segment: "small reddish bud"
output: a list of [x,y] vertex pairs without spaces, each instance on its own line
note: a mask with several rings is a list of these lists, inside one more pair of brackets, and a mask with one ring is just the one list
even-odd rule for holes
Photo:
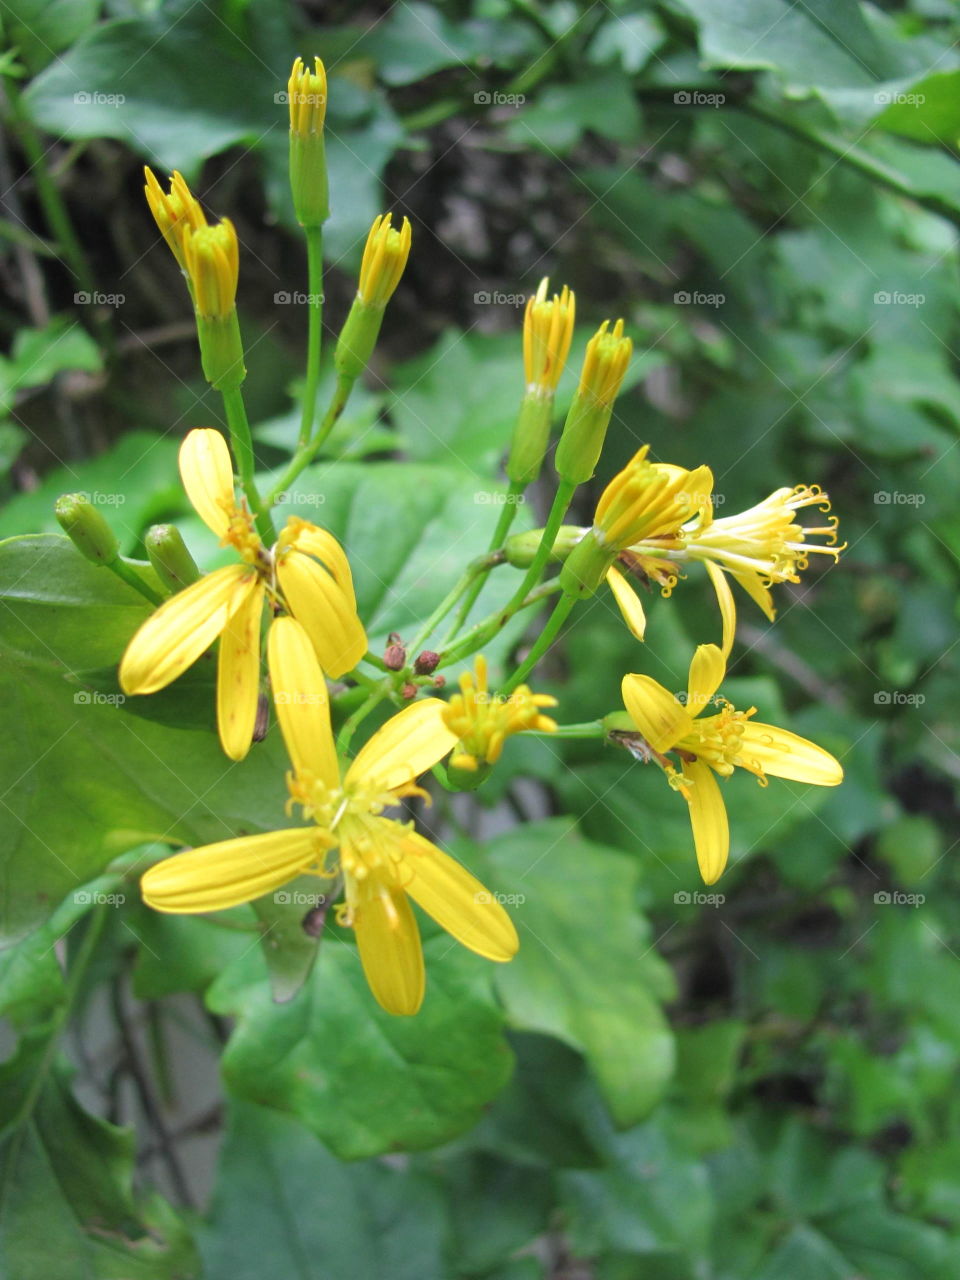
[[417,691],[417,686],[410,682],[406,682],[402,687],[401,691],[401,695],[404,699],[409,701],[416,697]]
[[440,656],[437,652],[425,650],[418,655],[414,663],[414,672],[419,675],[429,675],[435,670],[440,661]]
[[444,687],[446,683],[446,677],[442,675],[437,675],[433,682],[433,686],[439,689]]
[[395,671],[402,670],[406,662],[406,651],[403,645],[391,640],[384,653],[384,663],[388,670]]

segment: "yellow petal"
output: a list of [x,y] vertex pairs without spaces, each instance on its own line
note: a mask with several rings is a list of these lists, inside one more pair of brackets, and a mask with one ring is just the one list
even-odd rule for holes
[[717,781],[709,765],[701,761],[683,764],[683,774],[691,785],[685,789],[690,814],[699,869],[705,883],[712,884],[719,879],[726,865],[729,852],[729,828],[725,804]]
[[402,890],[391,888],[372,878],[358,884],[353,909],[353,922],[361,961],[366,979],[378,1003],[388,1012],[395,1015],[414,1015],[419,1010],[424,996],[425,976],[419,930],[412,910]]
[[196,913],[223,909],[250,901],[276,889],[302,872],[322,854],[322,838],[318,827],[306,827],[237,838],[192,850],[168,858],[149,869],[141,879],[142,894],[148,905],[163,912]]
[[829,753],[808,740],[781,728],[750,720],[745,725],[740,744],[740,753],[735,763],[752,771],[815,785],[830,786],[839,785],[843,780],[843,769],[839,762]]
[[412,782],[451,751],[458,741],[457,736],[444,724],[443,717],[447,704],[439,699],[425,699],[411,704],[392,717],[373,735],[356,756],[345,777],[345,785],[375,786],[387,790],[396,790]]
[[247,565],[239,564],[225,567],[203,577],[166,601],[136,632],[122,658],[119,670],[119,683],[126,694],[146,694],[158,691],[173,681],[203,653],[223,630],[238,601],[244,598],[252,573]]
[[670,750],[678,740],[694,730],[692,718],[677,699],[667,690],[651,677],[637,674],[629,674],[623,678],[621,687],[624,704],[639,732],[654,751],[663,752]]
[[254,576],[244,587],[245,594],[233,611],[222,634],[218,661],[217,700],[218,731],[223,749],[229,758],[238,761],[245,757],[251,745],[257,716],[260,682],[260,636],[265,588],[258,576]]
[[310,555],[321,561],[344,591],[353,607],[357,607],[350,567],[347,557],[341,545],[329,532],[304,521],[292,544],[297,549]]
[[182,443],[179,454],[179,465],[182,482],[187,495],[198,514],[217,537],[222,538],[228,530],[230,513],[235,507],[235,498],[233,469],[228,447],[223,435],[215,429],[196,429],[189,432]]
[[612,591],[625,621],[632,634],[640,641],[644,640],[646,622],[644,609],[638,595],[623,574],[614,566],[608,570],[606,580]]
[[776,610],[771,593],[764,583],[760,574],[750,570],[731,570],[731,574],[758,605],[770,622],[774,621],[776,614]]
[[720,649],[714,644],[698,646],[690,665],[688,681],[688,698],[687,705],[692,715],[697,716],[705,709],[724,678],[726,669],[725,659]]
[[336,677],[352,669],[366,653],[367,643],[365,632],[349,596],[328,571],[309,556],[292,549],[279,563],[277,572],[281,587],[293,614],[307,631],[321,666],[328,675]]
[[706,560],[706,568],[716,594],[721,613],[722,625],[722,644],[721,649],[724,659],[728,659],[732,649],[736,625],[736,610],[734,596],[724,571],[714,562]]
[[421,836],[411,833],[403,839],[404,869],[410,877],[404,888],[411,898],[462,945],[488,959],[501,962],[509,961],[519,949],[519,938],[509,914],[480,881],[455,860]]
[[279,617],[271,623],[268,640],[268,659],[271,683],[278,719],[286,747],[296,773],[308,772],[319,778],[330,788],[339,787],[339,772],[330,721],[329,702],[325,680],[307,633],[297,621],[290,617]]

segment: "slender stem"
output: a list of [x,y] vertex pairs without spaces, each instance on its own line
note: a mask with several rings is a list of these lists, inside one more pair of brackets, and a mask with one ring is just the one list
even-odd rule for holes
[[558,533],[576,488],[576,484],[566,481],[561,481],[556,494],[534,558],[524,578],[507,607],[507,611],[512,614],[539,580],[551,554]]
[[[488,553],[492,553],[502,547],[506,540],[525,487],[522,483],[511,481],[503,508],[489,546]],[[444,643],[449,643],[456,635],[464,624],[484,585],[485,577],[479,577],[473,583],[461,604],[450,631],[445,638]]]
[[381,657],[369,650],[362,660],[373,666],[383,672],[385,672],[389,670]]
[[273,544],[276,536],[270,513],[270,503],[264,505],[257,490],[254,475],[254,456],[251,432],[241,389],[233,388],[221,392],[239,473],[240,481],[249,507],[255,518],[258,531],[268,544]]
[[266,498],[265,505],[268,509],[272,507],[280,494],[285,492],[292,483],[313,460],[316,454],[329,435],[344,409],[355,384],[355,379],[338,376],[336,390],[320,427],[313,441],[303,449],[299,448],[283,473]]
[[501,694],[508,694],[526,678],[553,643],[575,602],[575,597],[564,595],[557,603],[544,629],[538,637],[524,661],[514,672],[500,691]]
[[554,738],[579,739],[598,739],[606,736],[606,731],[601,721],[593,721],[574,724],[558,724],[556,729],[551,731],[531,730],[526,730],[523,732]]
[[450,647],[441,650],[438,667],[456,662],[479,649],[497,634],[515,613],[539,603],[560,589],[559,580],[555,579],[540,586],[525,599],[520,606],[511,612],[499,611],[477,624]]
[[309,312],[307,372],[303,400],[298,448],[305,448],[310,441],[316,409],[316,400],[319,381],[322,344],[323,284],[323,251],[321,226],[306,227],[308,263],[308,295]]
[[162,604],[164,598],[158,594],[145,582],[132,566],[121,558],[119,556],[107,566],[115,575],[142,595],[155,606]]
[[385,698],[389,696],[390,688],[388,682],[383,682],[346,720],[337,737],[336,747],[338,755],[345,756],[355,730],[366,716]]
[[408,647],[409,652],[416,656],[426,639],[452,609],[465,591],[477,580],[481,586],[485,576],[499,561],[499,557],[489,554],[471,562],[459,580],[426,621],[415,638]]

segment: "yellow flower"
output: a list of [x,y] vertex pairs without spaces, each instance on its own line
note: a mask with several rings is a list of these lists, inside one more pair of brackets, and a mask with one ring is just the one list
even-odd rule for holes
[[[721,709],[715,714],[702,714],[714,698],[727,668],[720,648],[704,644],[697,649],[690,666],[686,706],[652,677],[629,673],[621,682],[624,705],[641,741],[632,745],[629,734],[613,733],[645,759],[653,758],[664,770],[671,786],[682,794],[688,803],[699,867],[705,883],[714,884],[725,868],[729,850],[729,831],[725,804],[714,774],[728,778],[738,766],[752,772],[764,786],[768,774],[814,785],[833,786],[843,782],[843,771],[838,761],[822,748],[784,729],[751,720],[756,708],[741,713],[722,697],[715,700]],[[680,769],[669,759],[675,754]]]
[[481,764],[495,764],[500,757],[506,738],[523,730],[555,731],[557,722],[541,713],[541,708],[557,706],[557,700],[549,695],[533,694],[527,685],[521,685],[506,698],[489,694],[486,659],[479,654],[475,659],[475,674],[464,671],[459,680],[461,692],[451,697],[443,713],[443,721],[458,740],[457,748],[450,761],[452,767],[476,772]]
[[577,395],[604,407],[611,407],[616,398],[628,367],[633,347],[632,340],[624,335],[624,321],[618,318],[612,331],[608,332],[609,321],[604,321],[587,345]]
[[192,287],[196,309],[200,317],[210,319],[225,319],[234,311],[239,267],[239,251],[236,231],[231,221],[225,218],[215,225],[191,228],[182,234],[182,248],[185,267]]
[[357,298],[363,303],[380,311],[384,308],[397,287],[406,265],[410,252],[412,235],[409,221],[405,216],[400,231],[391,226],[391,213],[376,217],[368,235],[362,260]]
[[467,870],[405,823],[383,815],[407,796],[423,794],[415,780],[451,750],[456,738],[443,724],[444,703],[434,698],[411,704],[378,730],[342,774],[336,758],[324,678],[304,629],[292,618],[279,618],[270,630],[269,661],[280,726],[294,769],[288,776],[291,806],[299,806],[311,826],[234,839],[177,855],[151,868],[141,880],[144,900],[159,911],[195,913],[231,907],[270,892],[305,872],[342,885],[345,899],[337,909],[337,923],[354,928],[362,966],[374,996],[389,1013],[416,1014],[423,999],[425,980],[419,930],[408,899],[413,900],[464,946],[493,961],[511,960],[519,945],[515,928],[503,908]]
[[543,277],[535,295],[528,300],[524,316],[523,345],[526,390],[528,395],[553,396],[566,362],[572,340],[575,316],[575,296],[565,284],[560,294],[548,299],[549,278]]
[[324,65],[319,57],[315,57],[315,67],[312,72],[306,69],[299,55],[294,62],[288,82],[288,99],[291,134],[305,135],[321,133],[324,127],[327,102],[327,79]]
[[189,432],[180,449],[180,472],[187,496],[210,530],[239,553],[241,563],[216,570],[169,598],[140,628],[130,642],[120,664],[119,681],[126,694],[149,694],[164,688],[184,672],[219,637],[217,692],[218,728],[224,751],[233,760],[243,759],[251,745],[259,700],[261,630],[265,603],[295,615],[303,625],[324,668],[333,678],[353,668],[366,651],[366,636],[358,617],[349,566],[342,548],[330,534],[302,520],[291,518],[272,550],[263,546],[247,509],[236,501],[232,466],[226,442],[217,430],[202,429]]
[[199,203],[192,194],[180,173],[175,171],[171,177],[169,193],[165,193],[149,166],[145,166],[144,171],[146,180],[145,193],[151,211],[166,242],[176,258],[182,270],[187,271],[183,250],[183,238],[186,231],[196,230],[207,225],[205,216]]
[[577,485],[591,478],[601,453],[614,404],[627,370],[633,349],[632,339],[624,336],[624,320],[618,319],[612,331],[608,332],[609,321],[604,321],[587,346],[577,392],[569,410],[555,455],[557,474],[567,483]]
[[[681,566],[692,561],[704,562],[718,598],[723,624],[722,652],[728,658],[733,643],[736,621],[735,603],[726,575],[738,582],[756,602],[772,622],[776,614],[769,587],[785,581],[798,582],[811,554],[827,555],[836,560],[844,547],[837,544],[837,518],[831,515],[824,526],[802,526],[795,517],[798,511],[812,505],[827,513],[830,509],[829,497],[816,485],[777,489],[762,502],[739,514],[714,520],[712,504],[701,505],[697,514],[672,536],[664,537],[648,530],[639,532],[619,557],[621,565],[643,577],[658,581],[669,595]],[[608,579],[628,624],[636,635],[638,621],[643,615],[642,606],[622,573],[611,568]],[[812,540],[818,537],[826,539],[821,543]]]

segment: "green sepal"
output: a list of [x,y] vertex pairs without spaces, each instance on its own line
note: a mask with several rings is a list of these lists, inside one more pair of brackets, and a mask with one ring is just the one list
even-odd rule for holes
[[523,398],[514,431],[506,471],[507,476],[514,484],[529,485],[538,478],[549,441],[553,402],[552,394],[544,396],[528,392]]
[[560,575],[560,585],[565,594],[577,598],[587,598],[594,594],[616,558],[616,553],[601,545],[597,538],[595,530],[590,529],[573,549],[564,563]]
[[384,314],[383,309],[370,306],[358,296],[354,301],[339,337],[334,357],[334,364],[341,377],[356,380],[366,367],[377,342]]
[[555,466],[558,474],[563,480],[576,485],[583,483],[593,476],[602,449],[612,412],[612,406],[602,405],[591,396],[577,394],[569,410],[555,455]]
[[225,317],[205,317],[197,314],[197,327],[204,375],[213,387],[222,392],[239,389],[246,376],[242,344],[236,308]]
[[305,228],[321,226],[330,216],[329,195],[324,133],[290,134],[289,169],[293,205],[298,222]]

